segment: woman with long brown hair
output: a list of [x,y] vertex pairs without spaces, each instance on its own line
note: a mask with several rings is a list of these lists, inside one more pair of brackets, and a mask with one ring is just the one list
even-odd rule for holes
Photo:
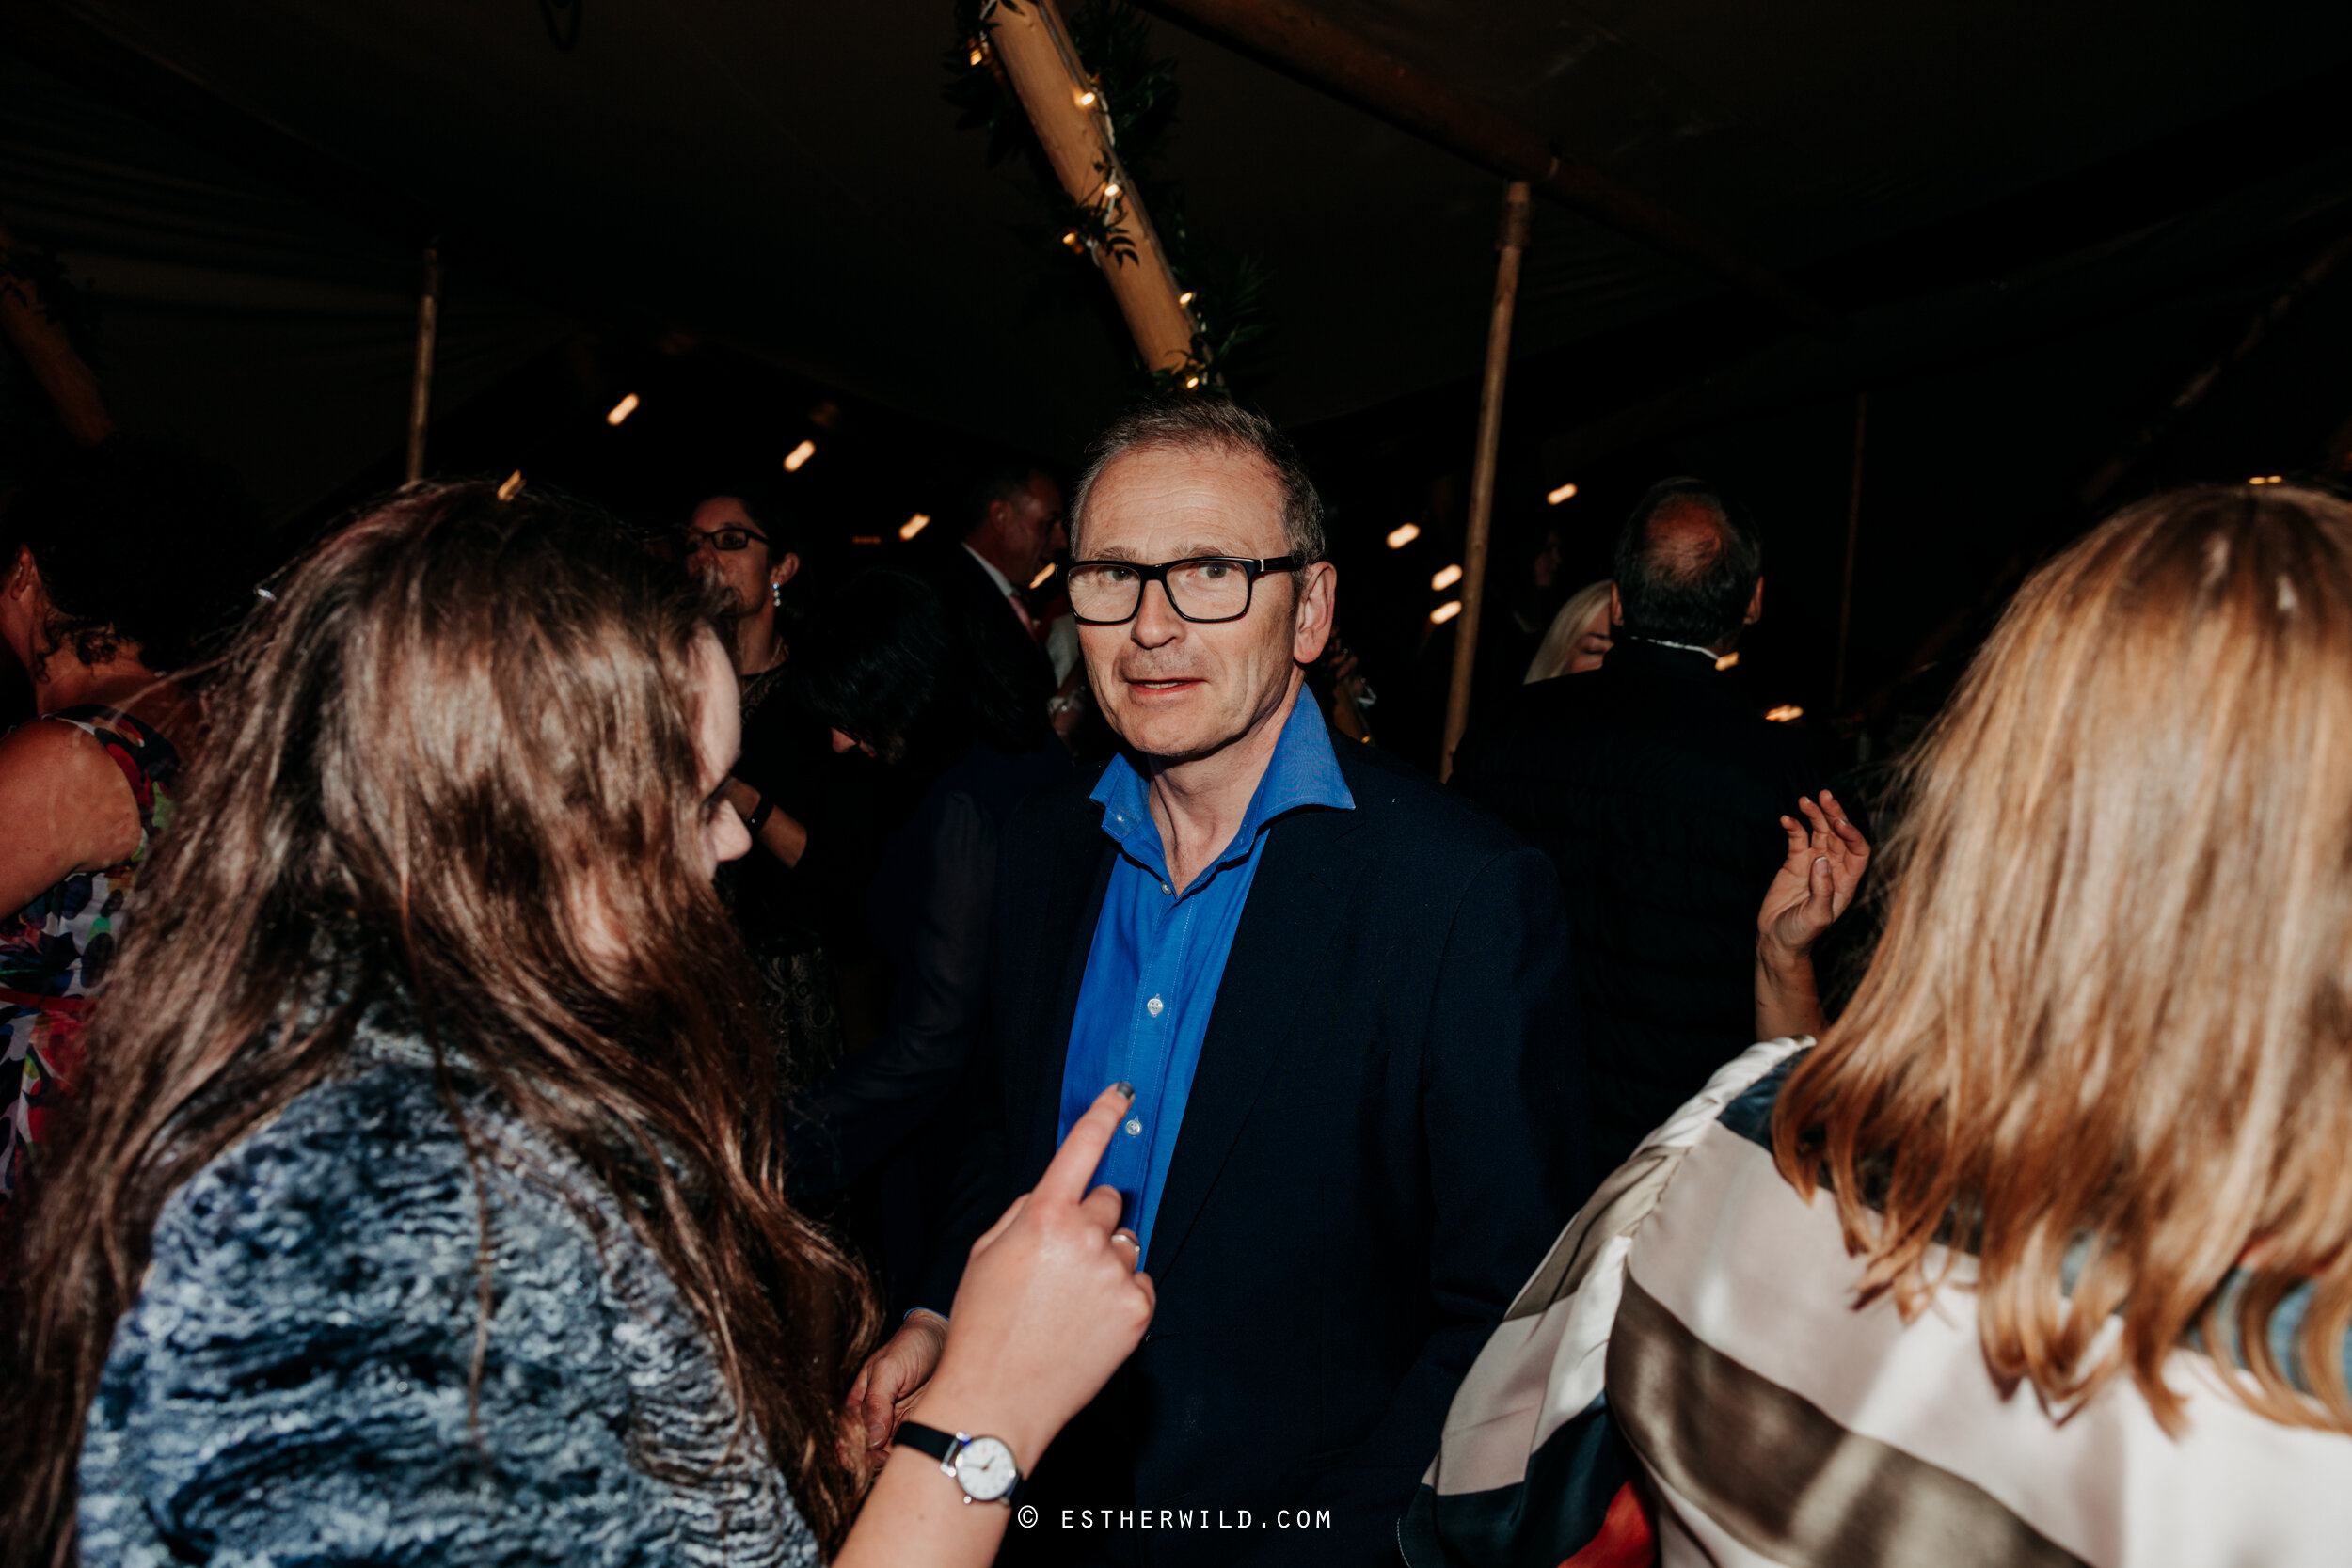
[[[1550,1477],[1519,1514],[1581,1562],[1866,1563],[2334,1564],[2352,1549],[2352,506],[2314,491],[2269,486],[2184,490],[2128,509],[2048,563],[2023,589],[1912,760],[1884,861],[1884,929],[1854,1000],[1821,1037],[1755,1046],[1603,1184],[1512,1313],[1570,1327],[1497,1339],[1454,1407],[1448,1444],[1406,1532],[1414,1563],[1438,1560],[1435,1541],[1500,1541],[1512,1474]],[[1442,1560],[1493,1561],[1484,1544]]]
[[[709,593],[576,502],[473,483],[413,488],[364,514],[294,566],[234,652],[216,704],[212,753],[102,1008],[85,1119],[14,1262],[16,1354],[0,1446],[9,1494],[0,1551],[15,1561],[303,1560],[809,1560],[848,1535],[862,1484],[841,1402],[876,1323],[866,1281],[785,1202],[771,1052],[711,877],[749,842],[722,791],[738,739],[734,683]],[[926,1413],[997,1438],[995,1471],[1024,1468],[1140,1336],[1151,1293],[1085,1181],[1122,1101],[1110,1092],[1037,1193],[984,1242],[949,1339],[962,1380]],[[957,1508],[956,1483],[927,1462],[890,1467],[841,1561],[986,1561],[1007,1510]]]

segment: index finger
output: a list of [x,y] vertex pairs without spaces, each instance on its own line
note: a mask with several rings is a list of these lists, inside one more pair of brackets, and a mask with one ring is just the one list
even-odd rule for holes
[[1085,1197],[1094,1173],[1135,1094],[1131,1086],[1117,1083],[1104,1090],[1073,1127],[1034,1189],[1034,1196],[1076,1204]]

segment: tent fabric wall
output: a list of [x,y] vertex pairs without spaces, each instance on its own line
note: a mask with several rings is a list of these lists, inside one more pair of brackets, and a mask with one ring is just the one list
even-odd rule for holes
[[[85,347],[121,424],[163,436],[240,475],[268,517],[296,513],[405,440],[417,308],[418,256],[286,194],[22,60],[0,53],[0,214],[21,243],[52,251],[89,319]],[[437,384],[437,408],[449,411],[558,339],[564,323],[523,297],[458,273],[444,291]],[[39,394],[9,359],[6,435],[0,435],[0,463],[21,467]]]

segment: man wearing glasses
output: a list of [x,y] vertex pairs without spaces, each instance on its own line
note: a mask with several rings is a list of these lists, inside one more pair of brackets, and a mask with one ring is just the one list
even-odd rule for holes
[[[1107,1083],[1134,1085],[1133,1106],[1097,1176],[1122,1195],[1127,1244],[1158,1285],[1157,1318],[1136,1356],[1037,1467],[1028,1495],[1040,1524],[1009,1536],[1007,1561],[1385,1563],[1457,1383],[1582,1191],[1583,1101],[1563,917],[1549,863],[1508,832],[1369,747],[1339,746],[1301,684],[1333,626],[1337,574],[1325,556],[1319,500],[1288,442],[1265,420],[1218,402],[1185,400],[1131,414],[1099,440],[1072,508],[1071,599],[1094,694],[1130,754],[1033,802],[1007,831],[992,986],[993,1069],[974,1150],[968,1236],[1034,1181],[1077,1115]],[[935,1363],[945,1321],[918,1311],[868,1367],[851,1399],[877,1447]],[[944,1314],[965,1248],[954,1246],[926,1301]],[[1304,1509],[1310,1529],[1273,1528]]]

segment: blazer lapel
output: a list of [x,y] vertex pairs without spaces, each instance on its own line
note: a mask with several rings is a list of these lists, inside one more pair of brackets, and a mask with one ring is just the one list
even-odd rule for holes
[[1179,1139],[1153,1224],[1147,1273],[1163,1280],[1191,1228],[1276,1059],[1286,1044],[1307,990],[1299,979],[1320,962],[1342,919],[1362,863],[1340,842],[1362,821],[1360,812],[1308,810],[1274,822],[1228,958],[1184,1111]]
[[1051,1159],[1057,1145],[1061,1085],[1079,992],[1116,855],[1115,845],[1101,830],[1099,809],[1089,800],[1069,817],[1058,839],[1030,993],[1037,1003],[1028,1022],[1039,1032],[1030,1039],[1009,1042],[1030,1067],[1009,1103],[1030,1108],[1017,1167],[1021,1175],[1018,1191],[1029,1191]]

